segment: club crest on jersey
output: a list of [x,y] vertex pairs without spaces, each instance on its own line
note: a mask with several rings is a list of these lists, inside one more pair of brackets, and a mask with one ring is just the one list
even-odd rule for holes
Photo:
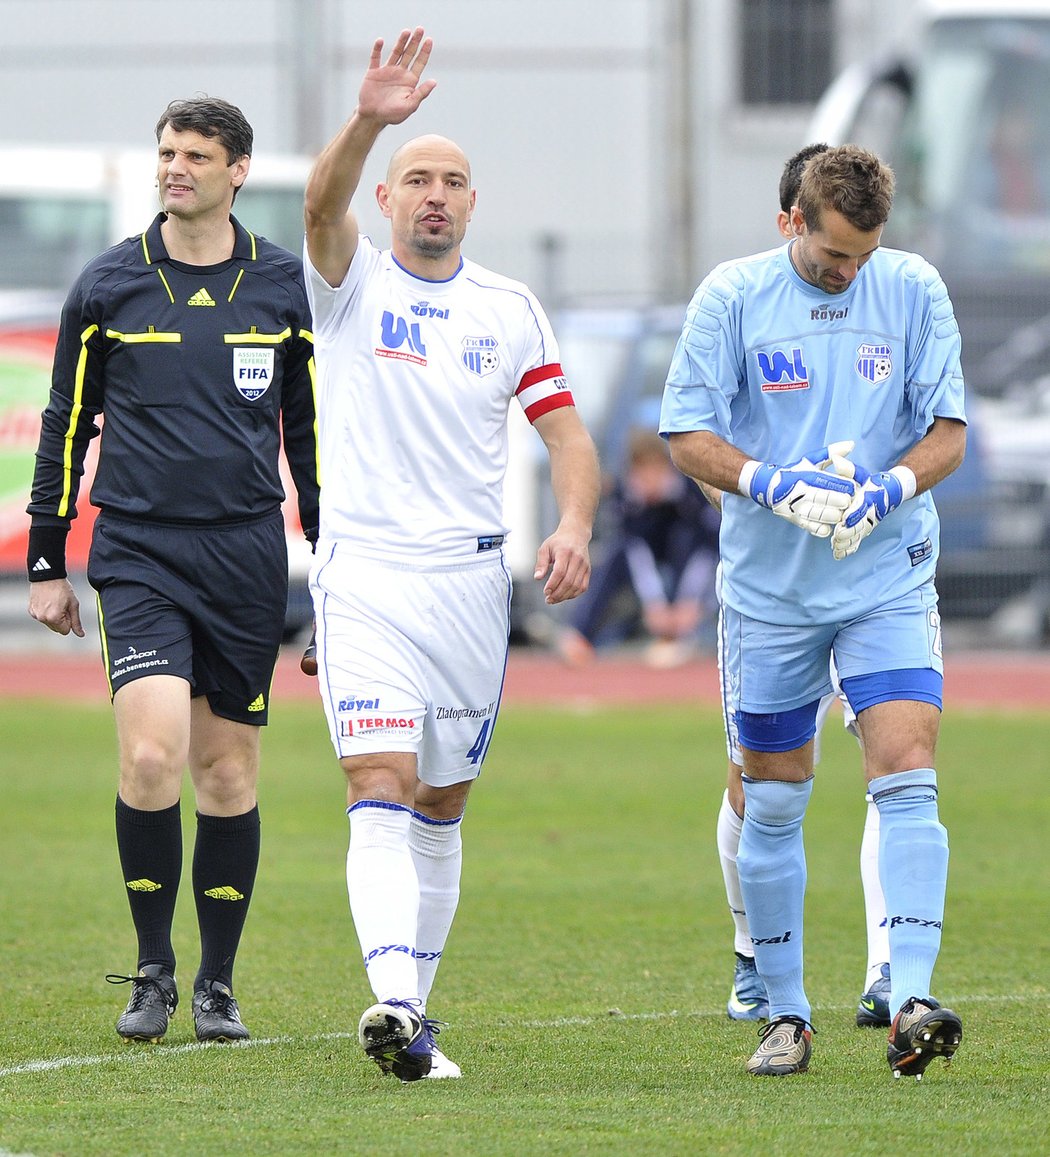
[[892,364],[891,347],[887,345],[864,345],[859,346],[856,368],[860,376],[872,384],[878,384],[889,378],[892,372]]
[[803,351],[798,347],[793,347],[789,353],[777,348],[769,353],[761,352],[757,354],[758,367],[761,380],[760,385],[762,392],[776,392],[809,389],[808,371],[804,363]]
[[253,401],[265,394],[273,381],[275,361],[275,351],[270,348],[242,348],[234,347],[233,352],[232,374],[235,388],[246,400]]
[[494,372],[500,366],[500,358],[496,351],[498,343],[494,337],[464,337],[463,342],[463,348],[462,359],[463,363],[470,372],[483,377]]

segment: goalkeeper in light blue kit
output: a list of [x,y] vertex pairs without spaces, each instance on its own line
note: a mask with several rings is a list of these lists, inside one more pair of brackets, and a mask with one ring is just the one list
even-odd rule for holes
[[789,223],[794,238],[781,248],[718,266],[696,289],[669,372],[659,424],[677,466],[686,474],[725,493],[720,541],[725,625],[724,667],[736,693],[736,720],[744,761],[745,813],[737,865],[759,972],[771,1007],[747,1071],[757,1075],[787,1075],[807,1070],[811,1052],[811,1010],[803,984],[803,904],[807,876],[801,825],[812,788],[815,721],[820,698],[831,691],[830,658],[857,719],[868,786],[880,814],[879,870],[887,905],[892,991],[888,1059],[893,1074],[920,1077],[936,1055],[950,1061],[963,1035],[960,1018],[931,997],[931,978],[940,944],[948,858],[947,834],[938,817],[934,758],[942,699],[943,669],[934,575],[940,537],[931,488],[961,464],[966,438],[959,332],[946,288],[936,270],[918,255],[878,247],[893,199],[893,172],[870,152],[845,144],[810,160]]

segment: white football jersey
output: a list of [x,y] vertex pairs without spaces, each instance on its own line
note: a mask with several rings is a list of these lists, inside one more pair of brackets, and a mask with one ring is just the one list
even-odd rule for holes
[[515,395],[530,419],[574,401],[562,374],[556,340],[540,304],[525,286],[465,260],[454,277],[437,283],[415,277],[362,236],[342,285],[332,289],[304,256],[306,283],[312,313],[317,373],[321,502],[320,537],[362,555],[387,560],[460,559],[500,547],[508,531],[503,522],[502,490],[508,451],[507,418]]

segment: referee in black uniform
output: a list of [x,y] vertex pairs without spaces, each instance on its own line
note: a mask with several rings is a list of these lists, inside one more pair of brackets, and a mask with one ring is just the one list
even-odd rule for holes
[[118,854],[138,940],[137,976],[110,976],[133,986],[116,1031],[126,1040],[161,1040],[178,1003],[171,929],[183,858],[180,801],[183,772],[190,768],[198,823],[191,873],[202,946],[192,1000],[198,1040],[247,1039],[233,992],[233,968],[259,861],[260,824],[256,798],[259,742],[286,611],[288,572],[278,459],[282,434],[307,538],[316,539],[318,502],[312,344],[300,259],[246,230],[230,213],[234,199],[249,170],[254,132],[238,108],[218,99],[197,98],[170,103],[157,125],[160,214],[144,233],[121,242],[86,265],[63,308],[49,401],[44,412],[29,513],[29,614],[55,632],[83,636],[78,600],[66,577],[65,548],[89,441],[103,430],[90,502],[99,508],[87,568],[96,595],[104,661],[114,708],[120,763],[116,816]]

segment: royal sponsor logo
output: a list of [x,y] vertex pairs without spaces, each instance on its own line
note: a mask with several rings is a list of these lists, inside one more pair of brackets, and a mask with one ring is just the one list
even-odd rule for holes
[[391,953],[400,953],[408,955],[417,960],[432,961],[439,960],[442,955],[442,951],[420,951],[404,944],[391,944],[375,948],[365,955],[364,960],[366,964],[375,959]]
[[913,925],[922,928],[927,928],[942,929],[942,921],[913,917],[907,917],[895,916],[889,919],[889,925],[890,929],[897,927],[903,924]]
[[776,349],[769,353],[759,351],[757,358],[761,390],[765,393],[800,390],[809,388],[808,370],[805,365],[803,352],[800,347],[794,347],[789,351]]
[[380,709],[380,702],[379,698],[372,698],[362,699],[353,697],[349,697],[340,700],[337,707],[337,712],[349,712],[372,711]]
[[827,306],[820,306],[822,307],[813,308],[810,313],[811,321],[820,322],[838,322],[846,319],[849,311],[848,307],[834,308]]
[[415,315],[421,317],[437,319],[449,319],[450,312],[448,308],[440,308],[431,305],[425,301],[421,301],[411,306],[411,312]]
[[792,933],[790,929],[784,933],[775,937],[761,938],[757,938],[751,937],[752,945],[761,945],[784,944],[790,942]]

